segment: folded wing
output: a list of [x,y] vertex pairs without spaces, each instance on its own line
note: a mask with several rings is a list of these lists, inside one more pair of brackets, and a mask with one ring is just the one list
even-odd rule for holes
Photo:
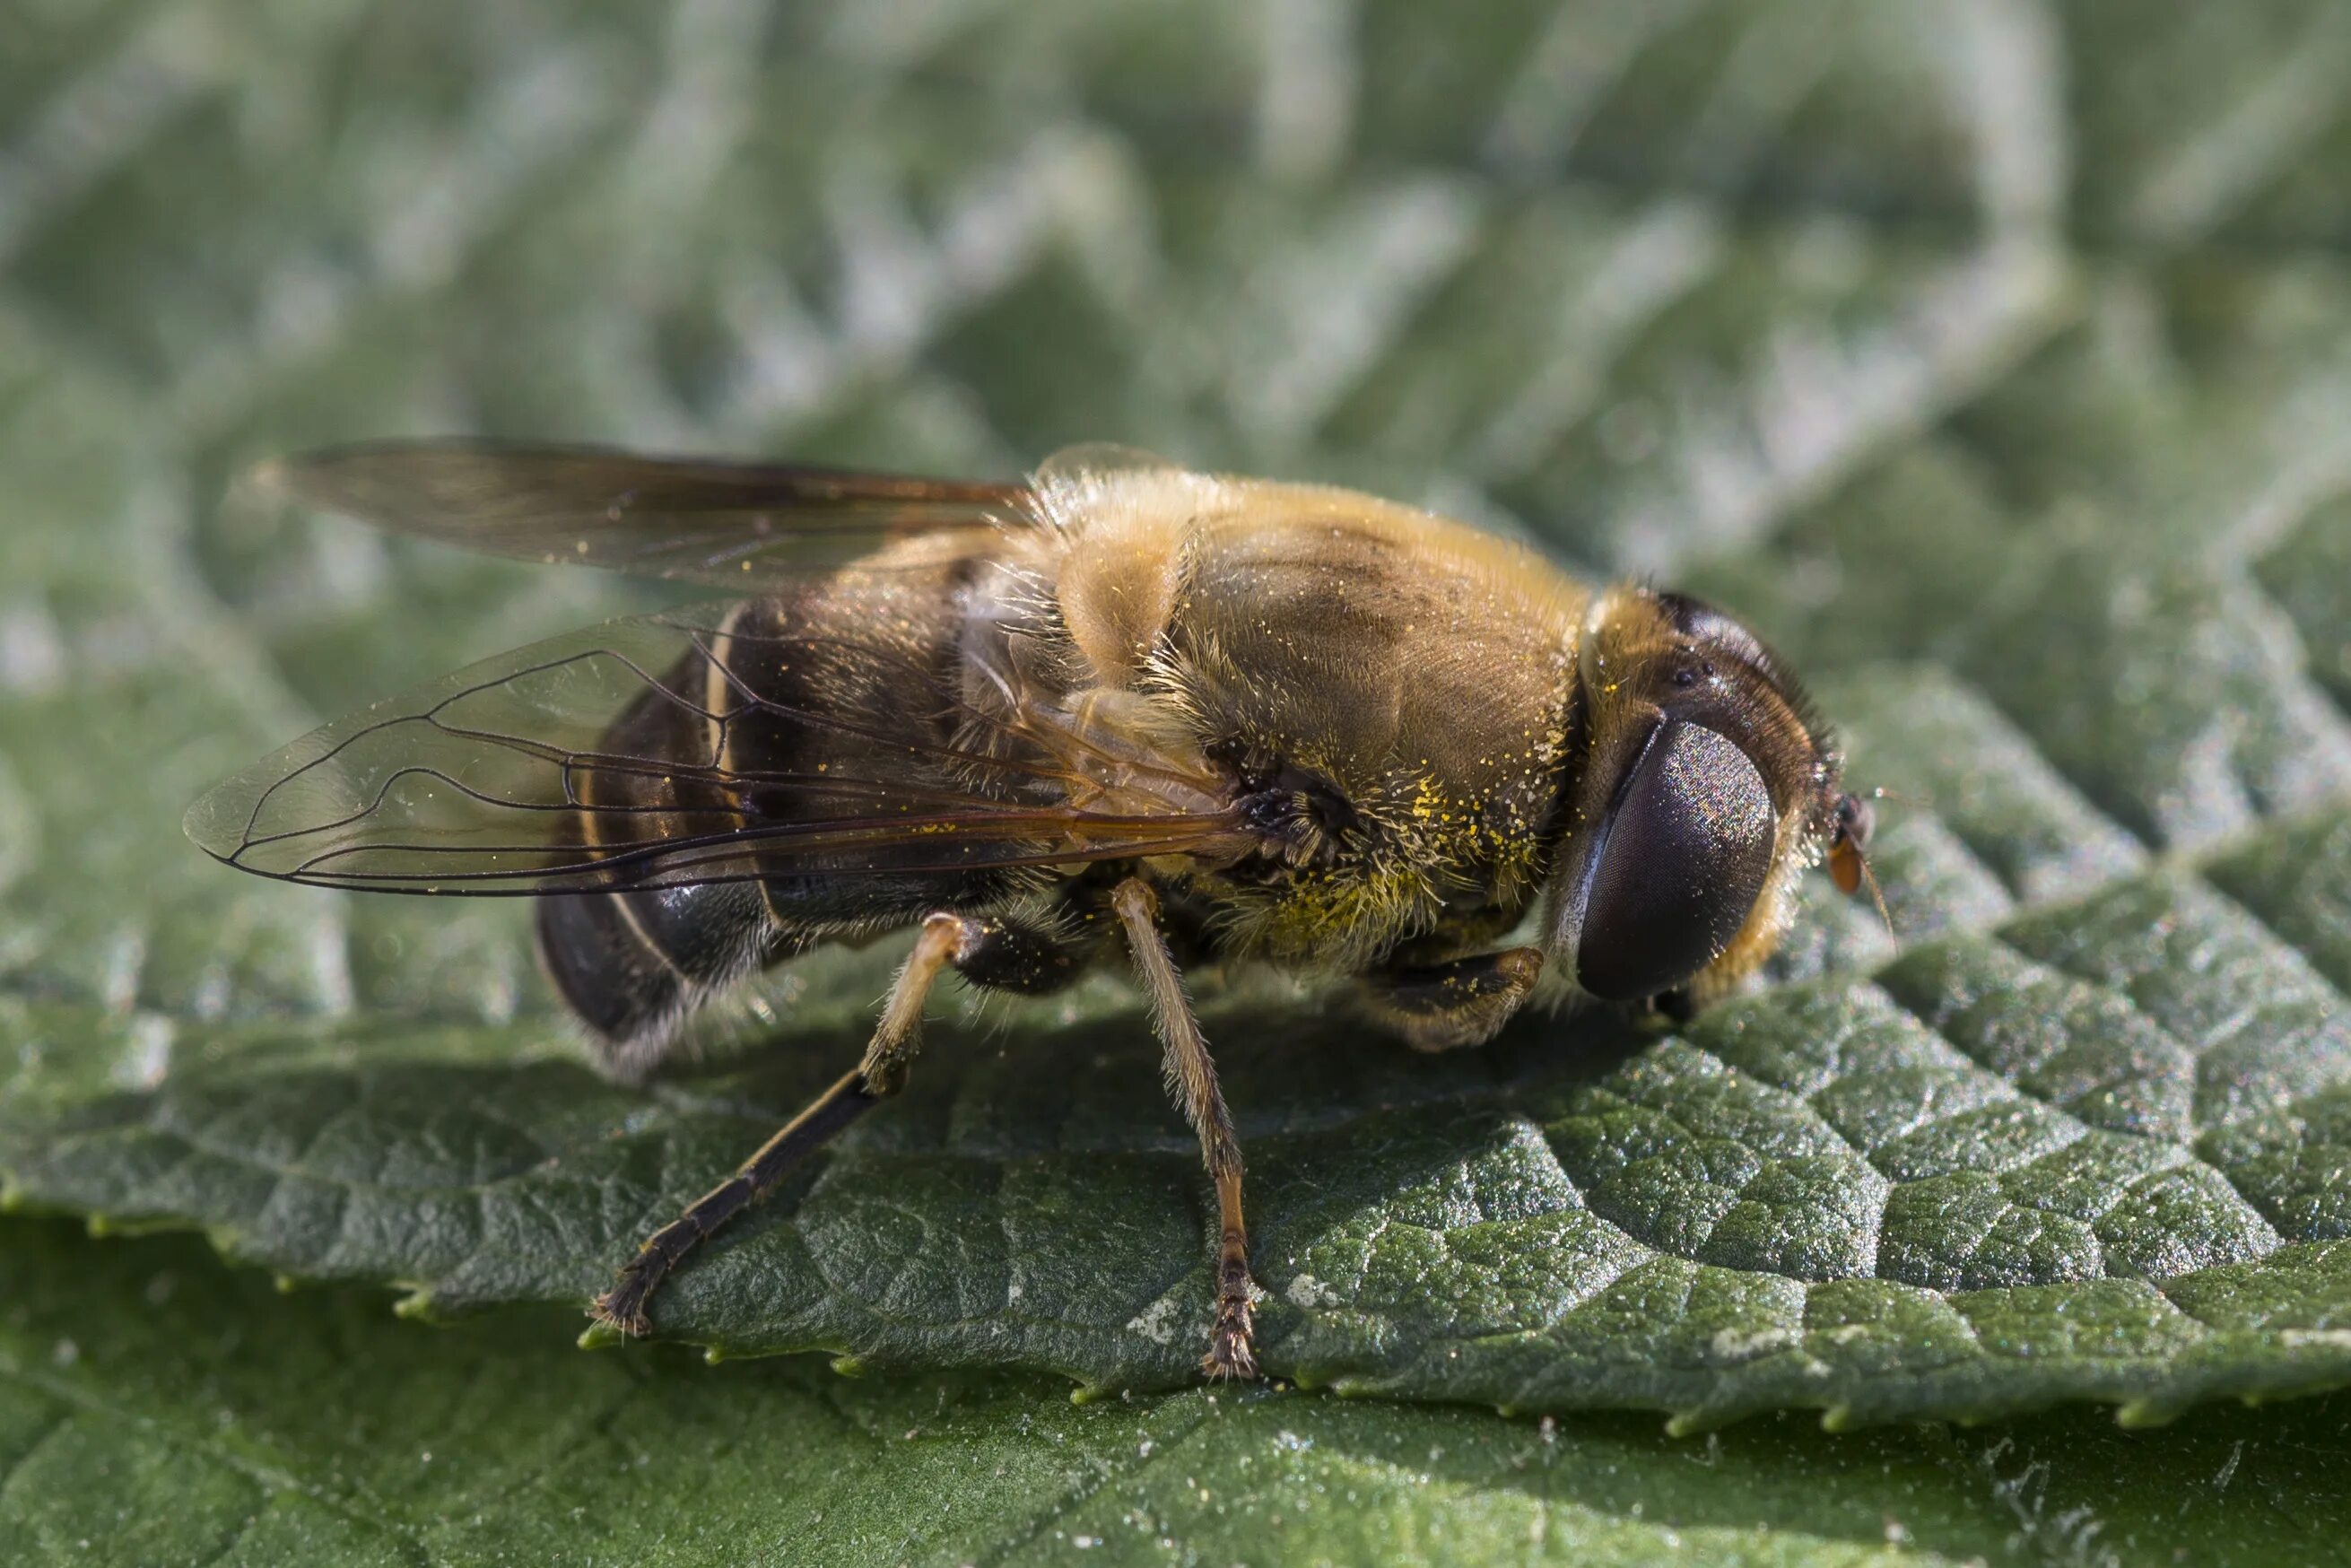
[[597,447],[435,440],[352,444],[263,464],[250,476],[255,487],[397,532],[529,561],[564,561],[754,592],[809,570],[843,564],[918,534],[1036,526],[1033,493],[1026,482],[948,481],[803,465],[650,456]]
[[[602,893],[743,880],[804,877],[922,877],[991,868],[1063,866],[1176,852],[1224,853],[1249,841],[1230,810],[1090,810],[1070,759],[1036,747],[961,744],[959,715],[934,711],[861,712],[782,701],[735,674],[745,662],[735,606],[716,605],[608,623],[507,653],[315,731],[217,787],[190,809],[185,830],[203,849],[240,870],[316,885],[429,894]],[[853,766],[793,763],[790,753],[740,743],[761,726],[835,738]],[[799,648],[790,635],[760,637],[760,658],[889,660],[904,654],[883,643],[843,650],[837,631]],[[903,689],[923,689],[911,671]]]

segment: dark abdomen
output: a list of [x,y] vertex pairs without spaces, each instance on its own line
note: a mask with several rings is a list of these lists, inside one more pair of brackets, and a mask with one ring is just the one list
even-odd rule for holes
[[[859,582],[853,576],[737,607],[614,721],[602,746],[629,765],[584,771],[577,783],[582,839],[610,844],[617,821],[630,838],[710,841],[737,833],[765,852],[734,853],[724,867],[734,881],[608,894],[550,894],[538,901],[538,938],[545,971],[571,1010],[623,1059],[656,1052],[682,1019],[712,993],[831,936],[865,936],[913,922],[933,908],[978,914],[1003,898],[1010,883],[1006,873],[923,869],[940,855],[935,844],[801,850],[789,830],[936,809],[928,792],[971,793],[940,754],[955,741],[954,580],[946,571]],[[632,866],[632,875],[659,874],[658,859]]]
[[541,964],[569,1008],[601,1039],[622,1046],[662,1039],[704,998],[789,953],[789,943],[770,919],[757,883],[719,883],[649,892],[601,895],[551,895],[538,900],[537,935]]

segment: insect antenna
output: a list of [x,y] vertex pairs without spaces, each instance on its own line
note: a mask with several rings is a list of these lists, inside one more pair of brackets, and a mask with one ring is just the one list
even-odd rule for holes
[[1891,939],[1900,942],[1880,885],[1865,852],[1875,832],[1874,800],[1886,797],[1885,790],[1876,789],[1866,798],[1849,792],[1836,799],[1834,810],[1834,828],[1826,859],[1834,880],[1840,891],[1851,896],[1865,886]]
[[1891,918],[1887,904],[1883,895],[1881,885],[1865,854],[1856,850],[1855,854],[1860,878],[1866,888],[1890,939],[1899,946],[1899,937]]

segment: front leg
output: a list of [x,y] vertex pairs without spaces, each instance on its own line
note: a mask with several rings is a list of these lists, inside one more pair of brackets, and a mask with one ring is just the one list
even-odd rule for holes
[[1368,977],[1361,983],[1361,1003],[1373,1019],[1418,1051],[1435,1052],[1482,1044],[1493,1036],[1530,997],[1544,966],[1541,949],[1521,946],[1436,964],[1397,969]]

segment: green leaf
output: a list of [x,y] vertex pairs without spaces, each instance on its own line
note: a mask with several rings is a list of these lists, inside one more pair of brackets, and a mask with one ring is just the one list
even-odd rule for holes
[[477,1321],[435,1334],[391,1321],[371,1298],[340,1291],[278,1296],[253,1271],[227,1272],[183,1239],[92,1244],[55,1226],[0,1225],[12,1277],[0,1328],[0,1549],[10,1563],[228,1562],[246,1568],[329,1563],[900,1564],[1467,1563],[1636,1564],[1675,1556],[1733,1564],[2189,1560],[2220,1568],[2323,1558],[2351,1521],[2338,1478],[2351,1456],[2351,1397],[2203,1413],[2157,1437],[2076,1410],[1986,1431],[1931,1427],[1826,1437],[1783,1416],[1693,1440],[1667,1437],[1646,1417],[1583,1416],[1545,1423],[1257,1388],[1074,1406],[1028,1378],[970,1373],[842,1379],[805,1358],[703,1370],[672,1351],[629,1358],[578,1355],[541,1313]]
[[[1302,1383],[1532,1408],[1639,1404],[1701,1427],[1774,1406],[1823,1408],[1834,1422],[2009,1412],[2076,1396],[2112,1400],[2146,1420],[2214,1394],[2279,1394],[2351,1383],[2351,1249],[2340,1241],[2351,1131],[2325,983],[2206,883],[2169,868],[2117,882],[2087,901],[1911,948],[1870,981],[1793,982],[1665,1036],[1603,1019],[1530,1021],[1481,1054],[1367,1060],[1348,1027],[1235,1000],[1209,1014],[1251,1159],[1264,1358],[1276,1374]],[[193,1220],[232,1250],[290,1276],[400,1281],[413,1311],[444,1312],[504,1300],[583,1301],[635,1239],[673,1213],[838,1070],[825,1030],[778,1046],[778,1063],[640,1097],[547,1051],[547,1031],[285,1026],[194,1027],[148,1038],[81,1008],[18,1006],[0,1017],[20,1056],[0,1141],[16,1202],[82,1209],[115,1225]],[[1096,1389],[1187,1382],[1206,1328],[1207,1207],[1189,1136],[1162,1100],[1146,1029],[1117,1010],[1088,1024],[996,1036],[941,1029],[910,1092],[697,1257],[655,1301],[656,1326],[727,1355],[823,1347],[869,1364],[1002,1364],[1061,1371]],[[2258,909],[2267,865],[2287,863],[2310,898],[2351,894],[2351,830],[2258,837],[2223,862]],[[155,1088],[113,1086],[167,1063]]]
[[[653,601],[629,584],[472,560],[215,498],[244,461],[319,440],[460,427],[1002,474],[1067,441],[1116,437],[1212,465],[1353,482],[1534,535],[1583,571],[1651,573],[1720,600],[1775,638],[1846,735],[1857,781],[1890,789],[1878,867],[1900,943],[1819,886],[1764,987],[1676,1032],[1599,1015],[1525,1020],[1490,1051],[1426,1061],[1360,1040],[1311,998],[1207,976],[1211,1031],[1249,1148],[1268,1363],[1286,1378],[1458,1404],[1662,1408],[1689,1429],[1790,1406],[1852,1423],[2104,1400],[2150,1421],[2211,1396],[2304,1393],[2351,1381],[2351,26],[2327,0],[2197,8],[1782,0],[1744,7],[1499,5],[1475,28],[1430,5],[931,7],[580,7],[559,16],[426,4],[31,14],[0,27],[0,1165],[9,1199],[116,1227],[192,1226],[284,1275],[395,1284],[420,1312],[586,1298],[642,1235],[722,1173],[855,1052],[887,950],[810,959],[730,1026],[740,1052],[639,1094],[580,1067],[506,904],[330,897],[230,875],[179,840],[179,810],[204,785],[317,721],[528,638]],[[910,1093],[691,1264],[655,1304],[662,1332],[734,1354],[820,1346],[872,1366],[1060,1372],[1097,1391],[1183,1382],[1202,1337],[1206,1196],[1139,1020],[1113,977],[1061,1005],[942,1022]],[[1420,1432],[1477,1414],[1326,1417]]]

